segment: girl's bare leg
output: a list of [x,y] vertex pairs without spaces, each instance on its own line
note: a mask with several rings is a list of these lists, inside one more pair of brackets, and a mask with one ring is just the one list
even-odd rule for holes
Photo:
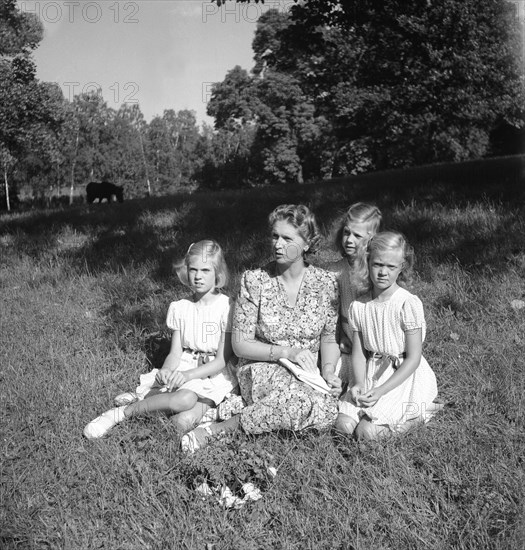
[[355,430],[358,425],[358,422],[347,415],[343,413],[339,413],[336,420],[335,427],[334,425],[336,431],[342,434],[352,434]]
[[187,390],[179,390],[173,393],[165,393],[157,394],[131,404],[114,408],[107,411],[86,425],[84,429],[84,436],[90,439],[100,438],[107,434],[115,425],[122,422],[130,417],[156,411],[163,411],[175,413],[179,413],[185,411],[194,407],[198,398],[194,392]]
[[197,402],[198,397],[193,391],[181,389],[174,392],[169,392],[159,393],[152,395],[148,394],[143,400],[130,404],[125,408],[124,413],[127,418],[133,416],[138,416],[149,412],[162,411],[177,413],[188,410],[193,408]]
[[207,400],[198,399],[195,405],[190,409],[171,416],[170,420],[179,434],[181,435],[186,433],[196,427],[201,421],[205,414],[209,409],[211,405]]
[[363,418],[359,423],[356,429],[356,435],[358,439],[369,440],[376,440],[396,434],[404,433],[416,426],[421,424],[422,420],[419,418],[413,419],[397,425],[393,431],[386,425],[382,425],[374,424],[367,419]]

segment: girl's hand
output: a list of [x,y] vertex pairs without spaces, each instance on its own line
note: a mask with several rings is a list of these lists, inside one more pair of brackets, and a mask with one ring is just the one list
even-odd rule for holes
[[317,355],[314,355],[310,350],[306,349],[294,348],[290,348],[290,350],[288,358],[292,361],[296,363],[304,370],[308,372],[315,373],[320,373],[317,365]]
[[166,385],[168,381],[168,379],[170,375],[173,371],[171,369],[167,369],[161,368],[157,373],[155,379],[156,383],[160,385]]
[[376,387],[366,392],[360,396],[359,400],[362,407],[370,407],[376,404],[379,399],[384,395],[380,387]]
[[168,387],[168,391],[172,391],[174,388],[178,388],[188,381],[188,379],[184,372],[176,370],[170,374],[166,383],[167,387]]
[[363,384],[356,384],[350,388],[350,394],[353,401],[356,406],[360,407],[361,405],[361,396],[364,394],[365,390],[365,385]]
[[342,382],[340,378],[334,374],[329,374],[323,377],[327,383],[330,387],[331,391],[331,395],[334,397],[339,397],[341,393],[342,389]]

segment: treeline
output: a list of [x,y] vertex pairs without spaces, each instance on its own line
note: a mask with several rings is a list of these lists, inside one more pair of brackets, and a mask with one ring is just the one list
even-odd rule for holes
[[524,152],[524,38],[523,15],[516,10],[516,3],[505,0],[482,2],[475,0],[415,0],[411,3],[400,0],[300,0],[288,11],[271,10],[260,17],[253,45],[255,65],[250,74],[239,67],[233,68],[214,88],[208,111],[215,119],[215,127],[225,142],[235,144],[235,153],[228,158],[235,171],[243,170],[240,181],[259,181],[263,183],[294,183],[370,171],[440,162],[453,162],[493,155]]
[[77,95],[69,102],[57,84],[37,81],[35,65],[31,54],[42,38],[42,26],[36,15],[19,12],[15,0],[0,0],[0,166],[2,174],[2,207],[9,209],[21,201],[45,204],[59,198],[71,202],[84,197],[86,184],[91,181],[110,181],[124,186],[126,197],[168,194],[206,183],[205,164],[221,153],[215,146],[213,129],[207,125],[199,129],[193,110],[167,110],[147,123],[138,104],[123,104],[118,110],[109,108],[99,92]]
[[216,188],[298,183],[375,170],[437,162],[458,161],[496,154],[521,152],[523,145],[524,101],[523,24],[516,15],[514,3],[503,0],[455,0],[403,2],[399,0],[303,0],[287,11],[269,10],[260,17],[253,42],[254,66],[250,72],[240,67],[230,69],[222,82],[214,84],[207,111],[216,124],[199,128],[192,110],[167,110],[147,123],[136,103],[111,110],[98,93],[83,94],[67,102],[57,85],[37,81],[31,52],[42,38],[42,27],[35,16],[17,11],[15,0],[0,0],[0,165],[2,169],[4,203],[9,207],[16,195],[44,200],[53,195],[77,195],[87,182],[105,180],[124,185],[126,196],[161,195],[198,186]]

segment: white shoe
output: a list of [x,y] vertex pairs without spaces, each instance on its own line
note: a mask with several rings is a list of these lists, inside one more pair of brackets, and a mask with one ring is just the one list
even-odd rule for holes
[[84,436],[89,439],[95,439],[103,437],[108,431],[121,421],[125,419],[124,410],[127,406],[121,406],[107,411],[87,424],[83,432]]
[[192,454],[199,449],[207,445],[208,439],[213,436],[210,427],[198,427],[184,435],[181,439],[181,448],[183,452],[187,453]]
[[118,395],[114,398],[114,404],[117,406],[121,406],[128,405],[135,402],[139,399],[138,395],[134,392],[125,392]]

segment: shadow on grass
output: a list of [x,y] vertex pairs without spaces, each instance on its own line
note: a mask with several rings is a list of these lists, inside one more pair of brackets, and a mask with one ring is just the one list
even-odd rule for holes
[[139,344],[152,366],[159,366],[167,353],[165,335],[155,336],[164,329],[165,312],[170,301],[187,293],[174,275],[173,262],[184,255],[190,243],[205,238],[215,238],[223,246],[232,276],[229,294],[236,295],[240,272],[261,265],[261,258],[269,258],[266,222],[268,213],[281,203],[304,203],[310,206],[326,230],[351,202],[367,201],[377,204],[384,212],[384,227],[397,229],[405,233],[416,249],[417,269],[423,279],[432,280],[434,265],[452,261],[467,269],[489,269],[495,273],[508,269],[508,262],[525,255],[524,232],[524,191],[525,157],[518,156],[454,164],[436,165],[343,178],[310,185],[188,194],[132,200],[121,203],[85,205],[60,210],[28,212],[3,216],[0,220],[0,238],[11,243],[11,249],[20,251],[38,261],[50,258],[68,272],[93,275],[107,296],[108,306],[106,312],[122,346]]
[[[162,281],[172,276],[172,262],[186,251],[189,244],[203,238],[215,238],[224,245],[232,272],[240,271],[258,264],[267,244],[261,236],[265,234],[266,216],[275,206],[284,202],[305,203],[311,207],[324,226],[329,226],[341,211],[352,202],[360,200],[376,203],[385,213],[385,227],[395,227],[404,232],[415,245],[425,245],[438,260],[454,257],[462,263],[472,264],[481,252],[485,254],[484,261],[498,266],[502,244],[510,252],[522,250],[522,244],[507,238],[509,231],[507,227],[495,227],[490,235],[483,236],[467,223],[463,223],[462,234],[444,250],[433,245],[446,229],[430,210],[427,215],[394,219],[391,212],[409,204],[414,209],[423,210],[440,205],[449,208],[464,208],[468,204],[494,202],[508,205],[510,209],[517,209],[523,203],[525,170],[524,157],[519,156],[451,164],[435,165],[342,178],[309,185],[189,194],[131,200],[122,203],[84,205],[61,210],[30,212],[4,216],[0,221],[0,232],[13,234],[24,242],[21,248],[37,259],[48,248],[40,245],[57,239],[57,234],[65,232],[86,236],[84,245],[59,250],[58,254],[67,255],[73,267],[91,272],[116,271],[146,263],[155,278]],[[495,254],[485,255],[488,249],[494,249]]]

